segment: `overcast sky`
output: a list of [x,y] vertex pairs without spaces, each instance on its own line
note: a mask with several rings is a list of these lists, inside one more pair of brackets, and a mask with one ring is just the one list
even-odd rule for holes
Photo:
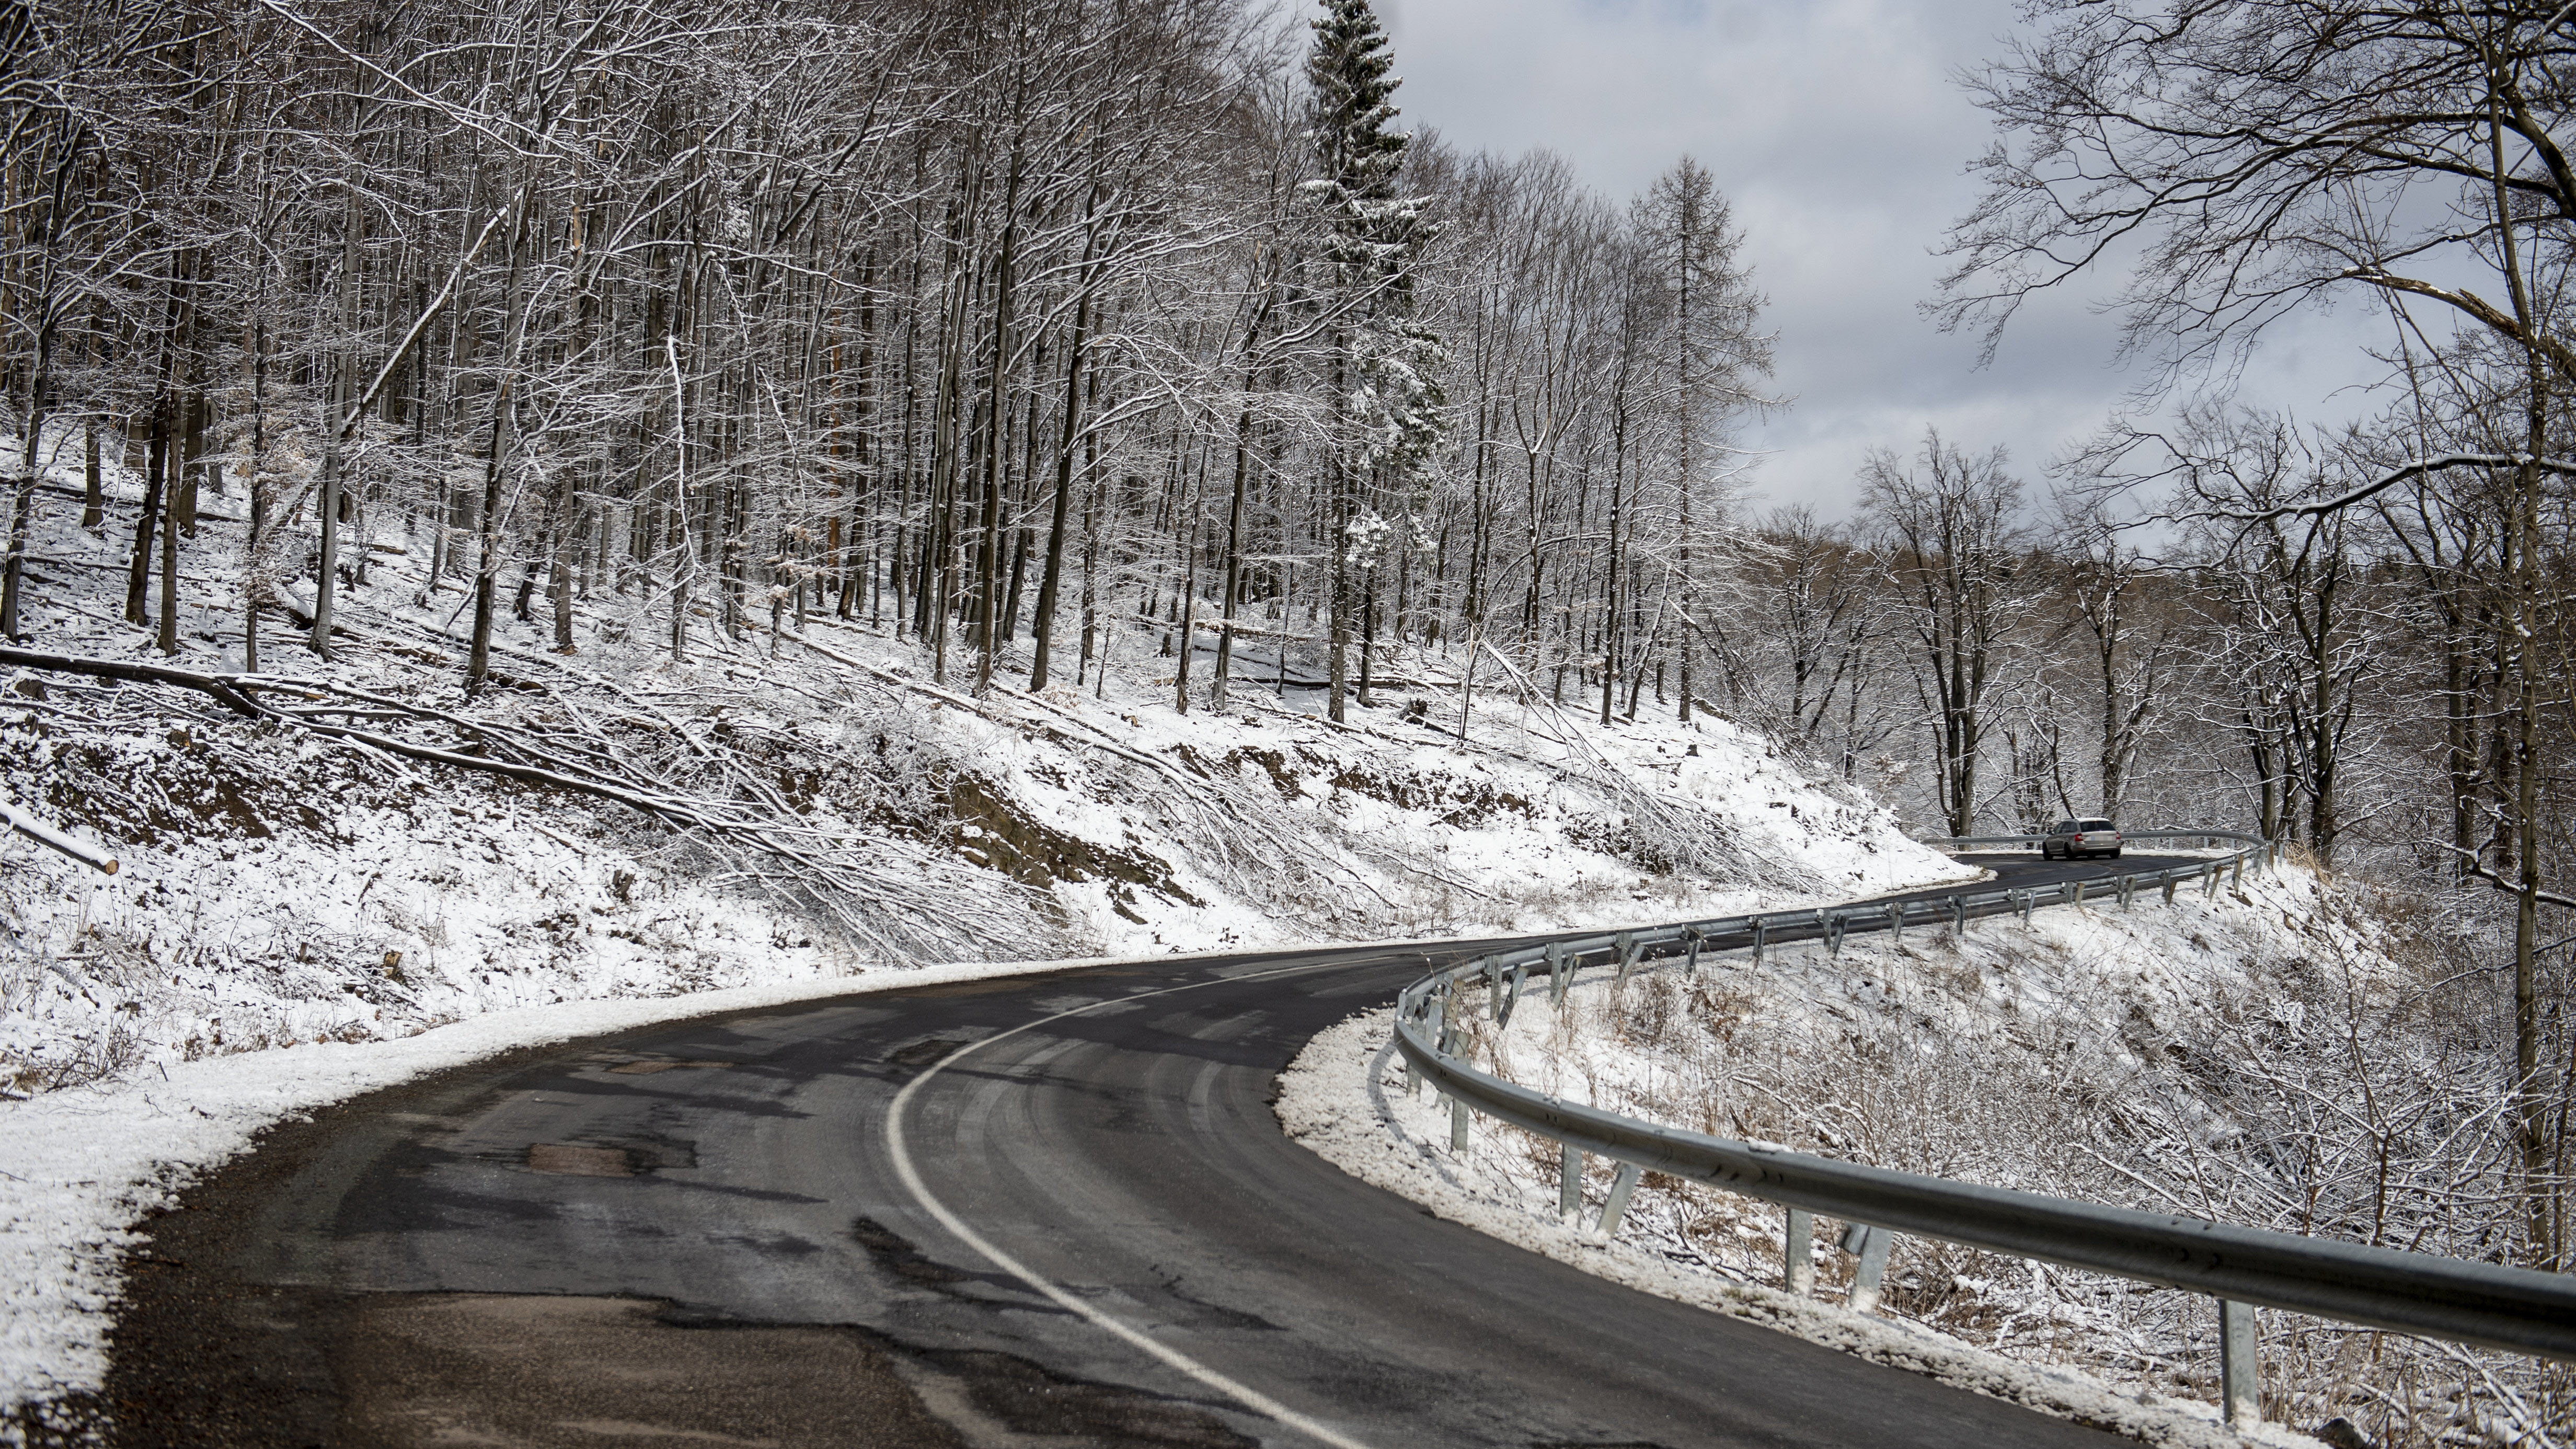
[[[2036,486],[2049,457],[2100,425],[2140,378],[2115,366],[2116,322],[2091,305],[2119,285],[2115,276],[2024,309],[1991,367],[1978,369],[1975,338],[1940,334],[1916,307],[1934,294],[1943,263],[1931,251],[1975,194],[1964,166],[1990,143],[1989,123],[1951,80],[1952,71],[1994,55],[2016,23],[2012,0],[1823,0],[1816,4],[1673,0],[1376,0],[1393,38],[1407,124],[1432,126],[1466,150],[1555,150],[1594,188],[1625,201],[1685,152],[1700,159],[1731,199],[1779,338],[1777,387],[1797,403],[1750,439],[1766,453],[1753,478],[1765,504],[1807,501],[1829,515],[1846,511],[1864,452],[1875,445],[1913,451],[1927,423],[1974,450],[2003,443],[2021,475]],[[2364,371],[2353,349],[2369,319],[2346,314],[2269,337],[2247,378],[2254,393],[2313,418],[2349,409],[2330,395]]]

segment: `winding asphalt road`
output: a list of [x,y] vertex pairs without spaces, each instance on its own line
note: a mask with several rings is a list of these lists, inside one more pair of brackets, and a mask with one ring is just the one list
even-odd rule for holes
[[[883,993],[698,1021],[497,1060],[378,1094],[289,1127],[188,1195],[133,1259],[104,1406],[124,1444],[635,1446],[1118,1445],[1233,1446],[2111,1445],[2111,1437],[1618,1286],[1477,1234],[1346,1175],[1284,1137],[1269,1105],[1276,1075],[1316,1031],[1391,997],[1427,968],[1493,948],[1485,943],[1197,958]],[[2140,867],[1997,857],[1976,857],[2012,885]]]

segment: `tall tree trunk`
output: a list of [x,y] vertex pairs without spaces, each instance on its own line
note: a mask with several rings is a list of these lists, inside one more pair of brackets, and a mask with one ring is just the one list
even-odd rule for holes
[[362,217],[355,189],[350,190],[344,209],[339,277],[339,319],[341,332],[333,352],[321,487],[321,541],[314,614],[309,643],[314,653],[329,658],[337,579],[344,459],[343,441],[352,421],[347,414],[354,403],[355,334],[358,318],[358,246]]
[[468,695],[478,692],[488,675],[502,553],[501,527],[509,406],[507,378],[496,390],[488,434],[478,530],[477,567],[467,679]]
[[1602,669],[1599,720],[1604,728],[1613,725],[1614,701],[1620,661],[1620,551],[1626,465],[1627,410],[1623,403],[1614,405],[1612,474],[1607,533],[1608,564],[1605,570],[1602,634]]
[[[1105,643],[1098,638],[1097,576],[1100,548],[1100,520],[1105,508],[1097,472],[1096,434],[1085,434],[1082,477],[1085,481],[1083,513],[1084,552],[1082,561],[1081,630],[1077,668],[1077,689],[1083,683],[1084,672],[1097,658],[1101,663],[1101,674],[1096,697],[1105,697],[1105,651]],[[1098,372],[1094,368],[1085,379],[1086,411],[1098,415]]]
[[1337,724],[1345,721],[1349,675],[1347,655],[1351,632],[1348,528],[1353,519],[1346,451],[1345,395],[1349,340],[1346,329],[1337,324],[1333,330],[1326,435],[1328,553],[1330,557],[1328,647],[1328,718]]
[[[265,400],[268,368],[266,318],[264,310],[254,322],[251,346],[251,440],[247,489],[248,519],[243,558],[244,670],[256,674],[260,669],[260,618],[267,590],[266,557],[269,499],[266,457]],[[256,297],[265,298],[264,282]],[[434,588],[436,576],[433,570],[430,582]]]
[[185,456],[183,451],[175,465],[165,464],[165,515],[161,529],[161,565],[156,645],[165,656],[175,655],[179,648],[179,574],[183,520],[180,502],[184,495]]
[[669,318],[663,336],[672,392],[672,443],[674,463],[668,544],[673,561],[669,650],[671,662],[676,665],[686,662],[694,570],[689,521],[691,498],[688,391],[677,348],[677,316]]
[[932,646],[934,683],[947,683],[949,627],[957,594],[956,515],[960,487],[967,334],[972,287],[966,264],[973,238],[983,172],[972,154],[960,160],[966,172],[962,201],[952,206],[947,253],[950,297],[945,312],[940,348],[939,394],[934,408],[932,514],[925,538],[923,624]]
[[[2526,1201],[2528,1252],[2536,1267],[2555,1268],[2561,1259],[2554,1209],[2562,1189],[2548,1181],[2547,1105],[2539,1072],[2540,1008],[2537,977],[2538,911],[2542,889],[2539,856],[2540,716],[2547,681],[2539,659],[2538,572],[2540,477],[2537,460],[2546,456],[2550,374],[2537,341],[2526,343],[2526,450],[2515,475],[2509,579],[2514,613],[2513,676],[2517,695],[2513,723],[2515,841],[2514,1112]],[[2521,267],[2504,145],[2500,95],[2507,81],[2499,74],[2490,74],[2487,96],[2492,195],[2501,260],[2521,337],[2538,339],[2546,333]]]
[[1049,677],[1055,625],[1059,604],[1068,518],[1074,479],[1074,454],[1083,422],[1082,391],[1092,300],[1087,283],[1078,303],[1069,342],[1062,432],[1057,456],[1054,492],[1046,551],[1033,623],[1033,654],[1029,687],[1032,692],[1045,688]]
[[1024,525],[1015,531],[1005,597],[1001,613],[1001,641],[1006,644],[1015,640],[1029,557],[1033,546],[1033,530]]
[[1184,565],[1179,614],[1179,635],[1173,697],[1175,714],[1187,715],[1189,707],[1190,668],[1194,654],[1195,611],[1198,603],[1196,588],[1199,568],[1206,452],[1202,449],[1195,488],[1185,475],[1183,482],[1184,501],[1189,511],[1182,537]]
[[509,319],[502,338],[500,373],[491,404],[478,532],[477,569],[466,685],[468,696],[478,693],[489,676],[492,638],[503,553],[502,520],[507,460],[520,361],[519,350],[525,327],[522,281],[526,253],[530,244],[527,193],[523,188],[508,224],[504,315]]
[[[860,270],[859,338],[853,444],[854,474],[850,489],[852,498],[847,539],[835,551],[835,565],[843,579],[835,605],[835,616],[846,619],[854,616],[863,587],[874,575],[874,532],[869,516],[879,508],[877,493],[881,485],[873,429],[875,425],[875,381],[878,256],[875,244],[868,245]],[[842,522],[836,512],[832,525],[837,532]],[[863,541],[865,570],[860,566]]]
[[1020,232],[1018,209],[1024,159],[1016,146],[1007,178],[1003,215],[1005,228],[996,268],[992,342],[989,364],[990,387],[984,443],[984,510],[979,549],[979,590],[976,638],[979,650],[974,690],[978,698],[989,694],[1002,641],[1001,584],[1004,525],[1004,461],[1009,404],[1008,353],[1012,327],[1016,261]]
[[578,505],[571,483],[573,469],[561,466],[558,473],[549,530],[547,590],[554,652],[569,654],[576,652],[574,639],[573,600],[573,555],[580,547]]
[[140,626],[147,622],[152,554],[164,495],[167,453],[166,402],[156,397],[151,410],[147,446],[145,491],[138,517],[130,559],[125,615],[126,622]]
[[103,476],[98,421],[93,417],[86,421],[84,428],[84,497],[80,525],[83,529],[96,529],[102,526],[104,505]]
[[[1242,528],[1248,489],[1252,412],[1248,405],[1239,411],[1234,453],[1234,463],[1226,526],[1226,552],[1223,586],[1222,620],[1209,692],[1210,708],[1222,710],[1228,702],[1239,598],[1243,590],[1242,567]],[[1256,377],[1247,373],[1246,392],[1250,392]],[[1284,658],[1284,628],[1279,645]]]
[[24,636],[21,625],[24,561],[30,543],[34,496],[42,468],[40,442],[45,420],[48,343],[40,341],[36,364],[31,368],[21,415],[25,431],[21,458],[12,489],[5,561],[0,561],[0,636],[16,641]]

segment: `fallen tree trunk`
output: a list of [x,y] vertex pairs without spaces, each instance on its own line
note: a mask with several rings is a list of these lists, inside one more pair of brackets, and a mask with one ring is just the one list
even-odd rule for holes
[[107,875],[115,875],[120,865],[115,857],[49,825],[31,814],[5,804],[0,804],[0,819],[11,829],[66,856],[88,865]]
[[[560,760],[518,730],[323,682],[240,673],[210,673],[145,662],[47,653],[0,645],[0,666],[185,690],[211,698],[242,718],[298,730],[384,755],[491,775],[623,806],[715,845],[772,859],[787,868],[777,874],[744,872],[770,888],[792,890],[818,898],[852,935],[895,959],[945,953],[974,942],[984,927],[994,939],[1010,939],[1007,922],[1026,918],[993,902],[992,919],[966,929],[959,921],[925,913],[907,902],[932,876],[964,891],[984,874],[888,839],[844,840],[792,818],[744,818],[716,803],[609,778],[579,762]],[[343,708],[281,708],[261,695],[290,695],[300,701],[357,700],[372,718],[386,714],[453,727],[521,759],[449,749],[322,718]],[[989,885],[970,893],[989,896]]]

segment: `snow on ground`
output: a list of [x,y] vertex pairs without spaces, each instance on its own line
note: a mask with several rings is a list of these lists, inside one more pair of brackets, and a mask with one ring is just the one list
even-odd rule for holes
[[327,1040],[164,1063],[118,1086],[69,1088],[10,1105],[0,1119],[0,1443],[15,1443],[9,1409],[100,1388],[107,1365],[106,1339],[117,1291],[119,1253],[139,1241],[132,1226],[201,1174],[249,1148],[263,1128],[369,1091],[501,1053],[691,1017],[785,1005],[870,990],[1056,970],[1092,962],[990,963],[928,968],[861,981],[842,976],[806,977],[651,999],[597,999],[496,1011],[397,1040],[350,1043]]
[[[1449,1112],[1428,1093],[1407,1097],[1403,1069],[1391,1046],[1391,1008],[1361,1014],[1317,1036],[1282,1079],[1277,1109],[1288,1133],[1350,1173],[1496,1238],[1645,1292],[1774,1328],[1817,1343],[2053,1415],[2175,1449],[2254,1444],[2314,1447],[2315,1441],[2268,1424],[2247,1435],[2226,1429],[2212,1405],[2112,1387],[2071,1371],[2012,1360],[1910,1320],[1857,1313],[1834,1303],[1719,1274],[1634,1229],[1649,1206],[1632,1207],[1627,1233],[1605,1240],[1593,1228],[1604,1183],[1595,1182],[1586,1218],[1571,1224],[1557,1218],[1552,1190],[1543,1202],[1533,1186],[1535,1139],[1478,1121],[1465,1159],[1449,1151]],[[1544,1170],[1556,1170],[1551,1149]]]
[[[2187,886],[2174,904],[2098,905],[1974,923],[1964,941],[1943,927],[1851,938],[1838,958],[1817,944],[1639,972],[1622,990],[1596,970],[1552,1010],[1543,993],[1525,997],[1505,1029],[1471,1019],[1468,1049],[1481,1065],[1540,1091],[1732,1139],[1768,1141],[1894,1168],[2107,1203],[2482,1257],[2474,1204],[2492,1199],[2466,1125],[2500,1095],[2477,1074],[2478,1034],[2422,1009],[2440,958],[2412,958],[2385,918],[2304,870],[2284,868],[2208,898]],[[1447,1150],[1447,1117],[1392,1090],[1384,1012],[1317,1039],[1284,1084],[1282,1121],[1344,1169],[1510,1240],[1644,1287],[1926,1370],[2007,1398],[2178,1443],[2209,1433],[2217,1384],[2215,1309],[2205,1300],[1915,1239],[1899,1239],[1882,1320],[1783,1298],[1783,1213],[1769,1204],[1650,1174],[1634,1198],[1618,1245],[1605,1247],[1558,1223],[1556,1147],[1481,1119],[1463,1160]],[[2309,1428],[2348,1416],[2380,1443],[2555,1443],[2559,1371],[2282,1314],[2266,1314],[2266,1416]],[[1839,1300],[1851,1262],[1819,1221],[1816,1281]],[[1598,1214],[1616,1165],[1591,1163],[1587,1213]]]
[[[249,1143],[262,1122],[493,1050],[745,1003],[911,984],[932,960],[1031,965],[1037,959],[1628,924],[1846,897],[1961,876],[1957,864],[1905,838],[1886,811],[1731,722],[1652,717],[1605,728],[1525,691],[1411,686],[1326,722],[1313,659],[1253,642],[1228,708],[1175,710],[1167,627],[1103,612],[1109,669],[1027,695],[1025,649],[1005,651],[994,689],[974,698],[962,649],[946,686],[891,616],[803,620],[754,598],[738,640],[705,615],[683,663],[668,657],[667,590],[584,577],[574,656],[555,654],[545,607],[497,621],[495,688],[463,697],[462,582],[431,578],[432,541],[360,521],[333,658],[317,658],[275,611],[264,626],[263,675],[376,695],[386,731],[471,754],[476,723],[637,772],[656,789],[798,833],[884,900],[821,900],[750,848],[667,829],[616,806],[229,715],[197,695],[34,671],[0,677],[0,795],[115,854],[122,866],[106,877],[21,839],[0,838],[0,1407],[96,1383],[118,1252],[138,1214]],[[122,614],[137,478],[110,464],[104,528],[77,526],[77,468],[54,468],[37,510],[25,627],[33,648],[220,672],[240,669],[240,499],[209,496],[183,549],[179,654],[166,660]],[[1380,661],[1389,678],[1450,679],[1442,655],[1403,650]],[[280,594],[309,608],[310,580],[288,579]]]
[[[545,609],[497,623],[502,687],[462,698],[461,582],[429,579],[427,538],[375,536],[340,609],[351,633],[322,661],[272,612],[262,661],[266,675],[315,680],[617,754],[663,753],[741,798],[750,778],[781,818],[895,862],[893,889],[928,901],[932,940],[900,954],[834,929],[810,905],[746,887],[740,862],[611,807],[229,717],[197,697],[26,672],[0,680],[0,788],[20,806],[113,848],[125,869],[105,879],[18,841],[1,860],[0,1091],[22,1094],[206,1054],[315,1039],[393,1036],[490,1010],[608,995],[645,995],[966,957],[1005,959],[1601,925],[1849,895],[1955,876],[1949,860],[1904,838],[1887,812],[1722,719],[1581,723],[1539,698],[1479,694],[1462,722],[1457,691],[1391,691],[1340,727],[1318,717],[1320,690],[1240,682],[1229,709],[1174,711],[1161,625],[1106,630],[1115,668],[1037,697],[1013,691],[1027,657],[1008,653],[990,695],[968,699],[962,648],[948,690],[891,619],[797,623],[754,606],[738,643],[707,620],[684,663],[672,663],[653,615],[667,596],[598,579],[580,609],[577,656],[555,655]],[[163,662],[145,632],[120,620],[135,478],[110,465],[106,528],[85,531],[61,495],[44,498],[31,565],[28,639],[46,650]],[[240,667],[236,501],[209,497],[184,558],[179,666],[208,672]],[[1387,659],[1393,674],[1438,675],[1438,656]],[[1278,664],[1248,646],[1247,673]]]

